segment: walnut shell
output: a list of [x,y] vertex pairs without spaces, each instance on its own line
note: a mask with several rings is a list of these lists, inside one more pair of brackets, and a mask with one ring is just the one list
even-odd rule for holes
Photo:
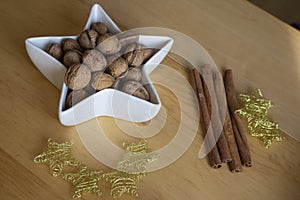
[[95,22],[97,23],[92,23],[91,25],[91,29],[96,31],[99,35],[103,35],[107,33],[108,29],[107,31],[107,27],[104,23],[100,22]]
[[148,92],[142,84],[136,81],[128,81],[123,84],[122,91],[126,93],[142,99],[149,101],[150,97]]
[[140,66],[143,62],[144,60],[144,58],[143,49],[136,49],[134,52],[135,55],[133,60],[132,61],[131,66],[136,67]]
[[78,39],[80,46],[84,49],[92,49],[96,47],[97,40],[98,36],[98,33],[96,31],[89,29],[90,30],[86,30],[82,32]]
[[84,90],[83,89],[81,90],[74,90],[68,94],[67,98],[66,99],[65,105],[66,109],[67,109],[73,106],[81,101],[87,97],[88,97],[88,93]]
[[62,43],[62,48],[65,53],[71,50],[76,50],[80,51],[82,50],[79,44],[76,40],[69,38],[62,40],[61,45]]
[[129,44],[126,48],[125,51],[124,58],[128,64],[131,64],[134,57],[134,51],[136,47],[137,44],[135,43],[131,43],[133,44]]
[[102,53],[107,54],[114,54],[121,50],[121,46],[117,37],[118,36],[113,35],[109,33],[107,33],[104,35],[99,36],[98,40],[97,41],[97,47]]
[[65,54],[63,59],[63,63],[67,68],[71,66],[71,65],[78,64],[82,62],[82,53],[80,51],[76,50],[71,50],[73,51],[69,51]]
[[88,66],[92,72],[96,71],[100,71],[105,69],[107,63],[105,58],[102,53],[97,50],[86,50],[83,55],[83,57],[82,59],[84,64]]
[[71,66],[67,71],[64,78],[66,84],[70,89],[75,90],[79,90],[87,86],[90,81],[91,77],[91,73],[89,69],[86,65],[80,64],[75,64]]
[[97,90],[102,90],[106,88],[108,88],[112,86],[115,80],[112,76],[106,73],[100,72],[95,72],[92,76],[91,84],[94,89]]
[[120,57],[115,60],[108,66],[107,70],[114,78],[118,78],[119,77],[123,74],[128,70],[128,66],[125,60],[121,57]]
[[48,53],[55,58],[60,61],[62,60],[63,56],[63,52],[60,44],[52,43],[54,44],[51,44],[47,50]]
[[136,67],[130,67],[128,70],[126,75],[125,78],[128,82],[130,80],[137,81],[139,82],[142,78],[142,72],[140,68]]
[[119,90],[122,84],[123,80],[123,78],[117,78],[114,82],[112,86],[113,89]]
[[144,49],[143,50],[143,62],[146,62],[148,60],[154,55],[155,51],[155,50],[150,48],[146,48]]
[[124,56],[124,57],[126,61],[130,66],[137,67],[141,65],[143,63],[144,59],[143,50],[143,46],[139,44],[135,43],[129,45],[128,46],[125,51],[126,52]]

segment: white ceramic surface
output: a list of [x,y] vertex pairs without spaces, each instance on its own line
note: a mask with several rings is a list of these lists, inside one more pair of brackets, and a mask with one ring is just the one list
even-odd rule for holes
[[[151,102],[146,101],[116,90],[110,89],[106,89],[95,94],[85,99],[74,106],[66,110],[63,110],[68,89],[63,80],[66,69],[63,64],[51,56],[44,50],[49,43],[58,43],[65,38],[76,38],[77,36],[40,37],[28,38],[25,42],[27,52],[33,62],[36,66],[47,79],[59,89],[61,89],[61,95],[59,103],[59,119],[62,124],[68,126],[76,125],[96,117],[99,116],[109,116],[133,122],[140,122],[149,120],[156,116],[160,109],[161,105],[159,97],[148,76],[158,65],[164,58],[173,45],[173,39],[169,37],[157,36],[149,36],[139,35],[139,43],[152,48],[158,49],[160,50],[145,63],[142,70],[143,74],[143,82],[148,83],[147,87],[150,92]],[[88,29],[92,23],[100,21],[105,23],[107,26],[109,31],[115,34],[122,32],[117,26],[109,17],[99,4],[95,4],[92,8],[86,25],[84,29]]]

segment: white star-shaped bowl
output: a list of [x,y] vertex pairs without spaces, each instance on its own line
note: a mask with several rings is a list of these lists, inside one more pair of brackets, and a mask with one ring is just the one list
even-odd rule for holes
[[[60,62],[54,58],[45,51],[47,45],[54,43],[60,43],[63,39],[68,38],[76,39],[79,36],[39,37],[27,38],[25,42],[27,52],[32,61],[44,76],[59,89],[61,89],[61,94],[58,111],[60,121],[63,125],[70,126],[82,123],[98,116],[109,116],[133,122],[141,122],[149,120],[156,116],[162,106],[158,95],[154,87],[149,78],[149,74],[155,69],[164,58],[173,45],[173,39],[169,37],[159,36],[153,36],[139,35],[139,39],[138,42],[150,48],[158,49],[157,53],[152,56],[144,65],[142,69],[143,77],[142,83],[147,83],[146,87],[150,94],[150,102],[138,98],[120,91],[112,89],[105,89],[90,96],[70,108],[65,110],[65,102],[68,91],[68,88],[64,82],[64,76],[67,68]],[[96,4],[92,6],[88,20],[84,29],[89,29],[92,23],[101,21],[107,25],[109,32],[116,34],[121,33],[120,29],[116,25],[105,12],[100,5]]]

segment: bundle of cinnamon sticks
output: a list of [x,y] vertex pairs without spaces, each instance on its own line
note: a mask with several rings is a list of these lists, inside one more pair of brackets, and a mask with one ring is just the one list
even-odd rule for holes
[[[232,70],[225,70],[224,81],[219,73],[213,73],[211,69],[208,65],[203,66],[201,69],[201,76],[197,69],[193,69],[191,72],[191,84],[194,90],[197,95],[200,108],[200,120],[202,128],[206,138],[206,149],[209,151],[208,156],[211,167],[216,168],[220,168],[222,163],[227,163],[231,172],[242,172],[242,166],[251,167],[252,163],[249,149],[246,136],[248,130],[244,120],[233,113],[240,108],[235,92],[232,74]],[[225,108],[221,106],[225,104]]]

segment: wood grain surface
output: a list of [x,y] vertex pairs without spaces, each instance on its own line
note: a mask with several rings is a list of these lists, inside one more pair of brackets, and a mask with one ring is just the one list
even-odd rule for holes
[[[71,199],[72,187],[62,179],[52,177],[45,166],[33,163],[33,158],[45,148],[49,137],[61,142],[69,140],[74,143],[73,148],[75,157],[93,169],[109,171],[109,169],[92,157],[83,146],[79,138],[75,127],[64,127],[59,123],[57,110],[60,93],[35,67],[27,55],[24,45],[24,40],[29,37],[47,35],[74,35],[81,31],[86,21],[92,1],[53,0],[49,1],[30,0],[22,1],[11,0],[0,2],[1,45],[0,50],[0,125],[1,129],[0,150],[0,199],[7,200],[14,199]],[[191,36],[205,47],[219,66],[227,66],[233,69],[238,92],[246,92],[255,87],[262,88],[266,96],[274,101],[276,105],[271,115],[276,121],[285,122],[290,133],[298,134],[300,129],[299,123],[300,117],[298,103],[300,99],[300,33],[244,0],[212,1],[198,0],[174,1],[169,0],[161,1],[156,0],[142,1],[138,0],[106,1],[98,1],[115,21],[127,28],[147,26],[158,26],[175,29]],[[141,199],[192,199],[300,199],[300,146],[298,142],[287,135],[284,142],[274,144],[269,150],[265,149],[260,141],[249,136],[248,139],[253,161],[253,167],[244,169],[243,173],[233,175],[225,165],[217,170],[210,168],[207,159],[198,159],[198,153],[203,138],[200,129],[194,141],[183,156],[167,168],[148,174],[139,186]],[[180,123],[179,102],[171,89],[155,84],[167,115],[166,124],[156,136],[149,139],[150,145],[155,149],[167,144],[175,135]],[[137,141],[124,133],[113,118],[103,117],[98,119],[106,134],[119,147],[123,141]],[[163,63],[171,67],[188,79],[187,70],[170,58],[166,58]],[[112,199],[109,194],[109,185],[101,184],[103,194],[102,198],[84,194],[84,199]],[[151,121],[132,125],[147,127]],[[119,199],[136,199],[126,195]],[[175,83],[174,87],[181,85]]]

